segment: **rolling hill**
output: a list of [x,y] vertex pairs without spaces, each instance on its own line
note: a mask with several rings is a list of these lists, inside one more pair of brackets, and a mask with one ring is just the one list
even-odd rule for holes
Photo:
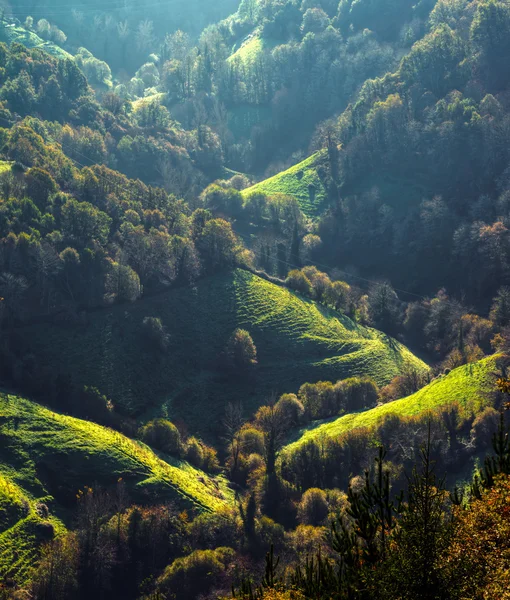
[[41,510],[38,500],[33,498],[10,478],[1,472],[2,467],[0,464],[0,582],[11,581],[21,586],[28,581],[37,556],[39,545],[65,530],[64,526],[59,519],[51,515],[46,516]]
[[26,490],[35,498],[51,495],[61,507],[73,505],[76,492],[86,486],[112,486],[122,477],[133,500],[149,501],[156,496],[161,500],[172,500],[186,508],[209,511],[224,506],[232,501],[233,495],[221,478],[212,478],[183,461],[166,456],[159,457],[146,445],[130,439],[115,431],[91,422],[56,413],[34,402],[2,392],[0,396],[0,439],[0,470],[18,486]]
[[72,523],[70,508],[74,505],[77,492],[87,486],[114,486],[121,477],[125,483],[131,500],[140,502],[173,501],[180,507],[200,511],[215,511],[234,502],[233,494],[222,477],[212,477],[184,462],[168,456],[159,457],[147,446],[97,424],[56,413],[34,402],[6,393],[0,393],[0,581],[13,580],[18,586],[28,582],[41,544],[66,530],[62,521]]
[[312,155],[305,160],[274,176],[245,189],[242,193],[245,198],[252,193],[257,192],[269,195],[280,193],[292,196],[298,201],[303,213],[310,217],[317,217],[324,210],[327,199],[327,191],[320,176],[320,170],[327,158],[326,150],[322,150]]
[[28,48],[38,48],[60,59],[73,59],[72,55],[53,42],[44,40],[35,33],[19,25],[3,20],[0,23],[0,40],[8,44],[17,43],[22,44]]
[[494,385],[494,373],[496,366],[496,357],[492,356],[477,362],[460,367],[452,371],[447,375],[441,375],[413,395],[361,412],[347,414],[336,419],[314,424],[300,431],[295,438],[284,449],[283,453],[291,453],[301,445],[309,441],[327,437],[338,437],[343,434],[359,428],[374,428],[386,415],[411,416],[437,409],[457,400],[469,414],[477,411],[488,402],[488,396]]
[[[173,420],[182,418],[192,431],[211,439],[217,437],[227,402],[240,402],[250,414],[271,395],[295,391],[306,381],[335,380],[354,375],[370,375],[382,386],[407,365],[427,370],[426,365],[403,346],[383,333],[358,325],[345,316],[243,270],[202,279],[194,289],[178,288],[130,305],[121,305],[86,314],[79,324],[46,322],[21,329],[29,353],[33,353],[41,367],[54,374],[70,375],[77,385],[93,385],[113,400],[119,409],[142,418],[163,413]],[[221,355],[231,334],[238,327],[249,329],[258,351],[258,364],[252,373],[234,373],[221,367]],[[163,353],[144,338],[142,322],[145,317],[160,317],[169,337],[168,349]]]

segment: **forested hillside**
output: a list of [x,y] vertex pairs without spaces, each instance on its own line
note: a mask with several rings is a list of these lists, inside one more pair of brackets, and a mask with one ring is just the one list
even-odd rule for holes
[[510,6],[499,0],[219,0],[24,2],[0,1],[0,600],[227,600],[501,600],[510,588],[508,552],[510,360]]

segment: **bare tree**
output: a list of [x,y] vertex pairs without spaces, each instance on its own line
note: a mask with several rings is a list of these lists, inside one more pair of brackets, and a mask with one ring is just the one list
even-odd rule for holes
[[143,51],[150,48],[154,45],[155,40],[154,31],[154,26],[152,21],[148,20],[143,20],[139,25],[135,36],[137,47],[139,51]]

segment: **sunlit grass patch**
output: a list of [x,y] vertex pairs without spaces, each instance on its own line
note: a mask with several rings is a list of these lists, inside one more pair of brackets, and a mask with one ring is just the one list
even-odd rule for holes
[[308,216],[313,217],[319,215],[324,208],[327,197],[327,192],[317,170],[325,159],[325,151],[320,151],[290,168],[243,191],[243,196],[247,197],[251,192],[259,192],[269,195],[280,193],[292,196],[298,201],[302,211]]
[[447,375],[441,375],[413,395],[361,412],[348,414],[321,424],[313,423],[308,427],[299,432],[293,442],[286,446],[285,452],[291,453],[302,444],[327,437],[336,438],[352,430],[364,428],[373,429],[388,415],[397,415],[402,417],[418,415],[430,410],[436,410],[453,402],[458,402],[468,414],[476,413],[483,406],[488,403],[488,397],[494,385],[495,357],[490,357],[477,362],[457,368]]

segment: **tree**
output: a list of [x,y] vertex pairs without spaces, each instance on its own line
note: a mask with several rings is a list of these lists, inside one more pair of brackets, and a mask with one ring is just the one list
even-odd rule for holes
[[269,405],[260,407],[255,415],[255,422],[264,434],[264,439],[266,470],[266,474],[271,477],[275,472],[276,458],[285,438],[286,424],[285,415],[277,408],[277,404],[273,402]]
[[373,326],[388,333],[395,333],[399,325],[399,301],[395,292],[389,283],[383,282],[372,287],[368,296],[368,308],[370,321]]
[[288,287],[304,295],[308,296],[312,296],[313,289],[310,281],[302,271],[296,269],[289,272],[285,282]]
[[78,583],[77,578],[79,562],[79,549],[77,536],[72,533],[68,533],[53,540],[42,548],[41,557],[32,581],[32,591],[36,599],[65,600],[76,595],[78,591]]
[[166,351],[169,343],[169,337],[160,318],[156,317],[145,317],[142,324],[145,337],[161,351]]
[[180,433],[173,423],[165,419],[154,419],[142,427],[139,432],[140,438],[146,443],[166,453],[177,456],[180,456],[183,448]]
[[490,313],[490,319],[497,327],[507,327],[510,323],[510,287],[506,286],[502,286],[499,290],[495,298],[494,298]]
[[283,394],[278,401],[275,407],[277,411],[281,412],[289,428],[295,427],[300,423],[305,411],[304,407],[295,394]]
[[451,524],[444,517],[448,495],[444,488],[444,480],[438,480],[434,471],[434,464],[430,457],[431,446],[429,422],[429,435],[427,443],[420,453],[421,466],[419,470],[415,467],[409,477],[405,503],[403,507],[395,540],[395,549],[388,561],[391,566],[387,571],[388,578],[383,585],[387,586],[388,597],[420,598],[426,600],[433,600],[449,597],[449,581],[444,572],[442,560],[445,552],[449,547],[451,536]]
[[320,33],[326,29],[330,22],[326,13],[320,8],[310,8],[304,13],[301,28],[303,35],[305,35],[310,32],[315,33]]
[[252,367],[257,364],[257,351],[251,335],[248,331],[238,328],[232,334],[227,344],[226,353],[229,363],[233,367],[241,369]]
[[346,283],[342,281],[333,281],[329,287],[328,286],[324,294],[324,301],[338,311],[345,312],[347,309],[349,304],[350,290],[350,286]]
[[202,232],[197,241],[197,246],[203,256],[203,259],[211,271],[233,266],[235,264],[240,248],[240,244],[229,223],[223,219],[211,219],[205,225]]
[[135,302],[142,294],[142,288],[138,274],[128,265],[112,262],[107,276],[106,287],[106,299],[121,302]]
[[322,524],[328,515],[329,506],[327,500],[326,492],[324,490],[316,488],[311,488],[304,493],[298,507],[298,518],[301,523],[307,525],[314,525],[316,526]]
[[80,202],[72,198],[68,198],[65,202],[61,209],[61,224],[62,232],[70,241],[74,240],[81,245],[84,246],[92,240],[96,240],[103,245],[107,242],[112,219],[105,213],[101,211],[91,204],[87,202]]
[[478,60],[480,73],[492,89],[498,91],[507,82],[510,69],[510,41],[507,34],[510,23],[510,11],[507,5],[496,0],[488,0],[477,5],[477,10],[471,26],[471,39],[478,52]]
[[164,572],[158,580],[158,588],[164,592],[169,593],[184,600],[192,600],[202,593],[209,591],[214,584],[218,581],[235,557],[235,552],[231,548],[221,547],[214,550],[195,550],[187,556],[176,559]]
[[510,549],[509,545],[510,533],[509,521],[506,516],[510,510],[510,477],[501,475],[495,479],[493,488],[485,492],[482,497],[473,501],[468,508],[458,507],[454,508],[454,531],[443,560],[451,583],[450,589],[459,598],[482,598],[486,600],[499,600],[505,598],[510,587],[510,566],[508,558]]

